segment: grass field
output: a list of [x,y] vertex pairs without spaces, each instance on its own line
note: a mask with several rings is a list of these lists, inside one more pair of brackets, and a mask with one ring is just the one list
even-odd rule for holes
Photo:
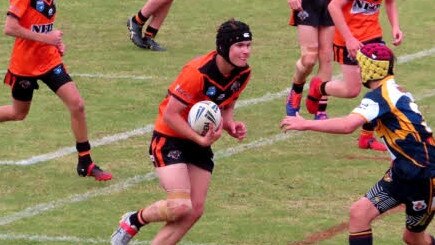
[[[295,61],[299,54],[294,29],[287,25],[289,12],[287,1],[233,0],[175,1],[168,17],[157,39],[169,49],[163,53],[148,52],[134,47],[128,39],[125,24],[127,17],[137,12],[144,2],[139,0],[127,1],[102,0],[84,1],[57,1],[58,12],[56,27],[62,29],[68,49],[64,61],[85,99],[90,137],[93,147],[93,158],[104,168],[113,172],[115,178],[110,182],[98,183],[90,179],[78,178],[75,172],[76,158],[67,110],[44,84],[36,93],[30,113],[24,122],[1,123],[0,127],[0,244],[107,244],[121,214],[144,206],[164,196],[152,173],[153,169],[147,155],[150,133],[160,100],[165,95],[167,86],[176,76],[187,60],[214,48],[215,31],[218,24],[233,16],[250,24],[254,39],[253,53],[250,61],[253,71],[252,81],[239,101],[236,118],[245,121],[249,129],[248,137],[240,144],[226,135],[215,144],[216,166],[206,206],[206,213],[181,243],[194,245],[217,244],[227,245],[288,244],[347,244],[347,233],[343,224],[348,220],[348,206],[361,196],[381,177],[388,166],[387,154],[360,150],[356,146],[357,134],[342,136],[305,132],[282,134],[279,129],[279,123],[284,114],[284,99]],[[413,92],[428,123],[435,127],[434,87],[435,65],[435,18],[429,6],[433,6],[433,0],[409,1],[398,0],[401,24],[406,37],[402,46],[393,48],[399,60],[396,71],[398,81]],[[374,225],[375,244],[402,244],[401,235],[404,225],[404,214],[400,211],[379,219]],[[344,99],[331,98],[328,109],[330,116],[345,115],[358,104],[360,98]],[[0,34],[0,74],[6,70],[13,39]],[[136,244],[148,244],[161,224],[153,224],[143,229],[135,239]],[[0,91],[0,105],[10,103],[9,88],[2,85]],[[312,238],[329,229],[336,229],[336,235],[317,240]],[[0,1],[0,9],[6,14],[8,1]],[[385,40],[391,40],[388,26],[385,21]],[[435,224],[427,229],[435,234]],[[0,19],[2,28],[5,20]]]

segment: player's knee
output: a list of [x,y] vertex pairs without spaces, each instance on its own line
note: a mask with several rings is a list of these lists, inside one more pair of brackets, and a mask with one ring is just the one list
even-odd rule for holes
[[361,90],[361,86],[350,86],[352,87],[347,87],[346,90],[346,94],[342,97],[347,98],[354,98],[358,96],[360,94]]
[[354,203],[353,203],[350,208],[349,210],[350,216],[350,220],[354,220],[365,221],[364,223],[369,223],[370,221],[371,220],[366,220],[367,216],[366,209],[362,207],[358,201]]
[[180,219],[186,216],[191,214],[192,210],[192,203],[190,199],[178,198],[176,199],[168,199],[167,202],[167,214],[166,216],[168,221],[172,222]]
[[308,70],[312,70],[316,63],[318,58],[318,53],[316,52],[305,52],[307,53],[303,53],[300,59],[300,65],[304,68],[302,69]]
[[197,221],[198,220],[202,217],[203,213],[204,213],[205,207],[204,203],[196,203],[195,205],[194,203],[192,210],[191,215],[193,219],[193,220]]
[[76,114],[83,114],[85,110],[85,105],[84,100],[80,97],[76,99],[69,105],[69,106],[71,113]]

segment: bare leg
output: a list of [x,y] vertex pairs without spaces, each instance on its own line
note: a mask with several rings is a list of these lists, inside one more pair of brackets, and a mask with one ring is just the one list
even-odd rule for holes
[[168,4],[171,5],[173,0],[148,0],[142,8],[141,11],[142,15],[148,18],[152,16],[156,15],[157,10],[158,11],[164,6]]
[[358,66],[354,65],[349,65],[341,64],[341,70],[343,74],[343,80],[334,80],[327,83],[325,89],[328,95],[336,97],[345,98],[353,98],[358,96],[361,90],[361,80]]
[[319,60],[319,68],[317,74],[323,81],[330,81],[332,77],[333,63],[332,64],[333,56],[333,47],[332,42],[334,34],[335,29],[332,25],[331,27],[319,27],[319,34],[318,38],[319,42],[319,50],[318,54]]
[[84,105],[84,101],[81,97],[79,92],[74,82],[70,82],[65,84],[58,89],[56,93],[60,99],[61,99],[68,109],[70,113],[71,119],[71,127],[75,138],[77,142],[83,142],[88,141],[88,135],[86,121]]
[[172,4],[172,0],[168,1],[167,1],[158,8],[158,10],[153,13],[153,17],[149,24],[149,26],[155,29],[160,29],[160,28],[168,14],[171,6]]
[[204,211],[204,206],[211,177],[211,173],[193,165],[188,165],[187,164],[191,187],[191,197],[193,209],[189,214],[185,216],[181,219],[173,222],[167,223],[158,233],[155,237],[152,242],[153,245],[171,245],[175,244],[180,240],[202,215]]
[[26,102],[13,99],[12,100],[12,105],[8,105],[0,106],[0,122],[9,121],[13,121],[24,120],[25,118],[28,114],[30,109],[31,103],[31,101]]

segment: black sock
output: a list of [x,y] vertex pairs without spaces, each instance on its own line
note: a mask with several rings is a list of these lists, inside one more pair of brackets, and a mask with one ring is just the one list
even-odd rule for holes
[[292,88],[293,91],[296,91],[294,92],[298,94],[302,93],[304,86],[305,83],[299,84],[293,83]]
[[142,221],[138,218],[140,217],[143,211],[143,209],[142,209],[137,212],[136,212],[130,216],[129,220],[131,225],[135,226],[137,229],[138,230],[145,225],[149,223],[143,220]]
[[320,92],[323,96],[327,96],[328,95],[326,91],[326,84],[330,81],[327,81],[323,82],[320,86]]
[[156,36],[159,30],[150,26],[148,26],[145,31],[145,36],[153,38]]
[[89,141],[84,141],[86,142],[77,142],[76,144],[76,148],[78,152],[78,159],[80,167],[85,169],[86,172],[88,167],[92,162],[92,160],[90,155],[90,151],[91,147]]
[[370,229],[367,230],[358,232],[353,232],[349,234],[349,245],[372,245],[373,243],[372,230]]
[[139,10],[138,14],[135,15],[132,19],[132,21],[139,25],[143,26],[148,19],[147,17],[143,16],[140,10]]
[[318,112],[325,112],[327,107],[328,98],[326,97],[324,98],[322,97],[319,102],[318,108]]

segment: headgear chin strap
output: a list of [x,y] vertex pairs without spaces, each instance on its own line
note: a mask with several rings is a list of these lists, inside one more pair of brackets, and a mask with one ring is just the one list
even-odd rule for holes
[[360,67],[361,71],[361,76],[363,85],[367,87],[369,81],[381,79],[389,75],[393,75],[394,57],[393,53],[386,45],[378,43],[374,43],[370,44],[367,44],[360,49],[357,53],[356,58]]
[[230,61],[229,57],[230,47],[234,44],[238,42],[247,41],[252,41],[252,34],[248,25],[240,21],[232,19],[221,24],[217,32],[216,41],[216,46],[217,53],[223,57],[227,62],[236,67],[239,67]]

